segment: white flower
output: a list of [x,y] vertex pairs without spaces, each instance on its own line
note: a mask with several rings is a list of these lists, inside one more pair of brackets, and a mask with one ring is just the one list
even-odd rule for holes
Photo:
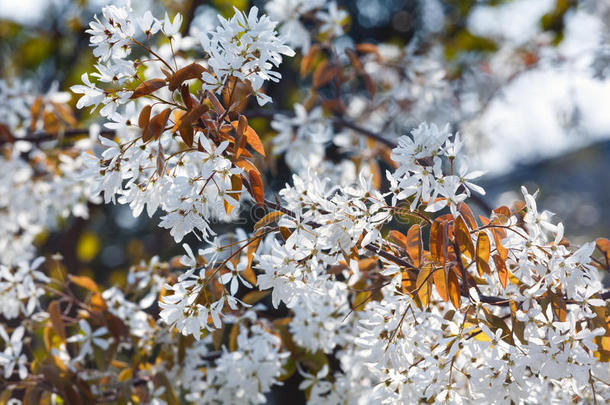
[[180,32],[181,24],[182,26],[183,18],[179,12],[175,15],[173,20],[171,23],[166,11],[162,29],[164,34],[168,37],[172,37]]
[[337,36],[343,35],[343,25],[344,21],[349,15],[346,11],[338,8],[336,2],[332,1],[328,7],[328,12],[323,11],[319,11],[316,15],[317,18],[321,20],[323,24],[320,28],[320,32],[328,32],[332,35]]
[[23,343],[23,338],[25,331],[24,326],[20,326],[15,329],[10,337],[2,326],[0,324],[0,337],[4,342],[5,348],[3,352],[0,352],[0,366],[2,366],[4,370],[4,378],[8,380],[17,366],[19,378],[22,380],[26,378],[28,374],[28,370],[26,366],[27,360],[25,354],[21,354]]
[[93,344],[103,350],[107,350],[110,344],[109,340],[101,337],[108,333],[107,327],[101,327],[94,331],[92,331],[91,327],[87,321],[83,319],[78,322],[80,329],[79,333],[68,338],[66,341],[70,343],[80,343],[79,355],[74,360],[80,361],[84,360],[87,355],[93,354]]

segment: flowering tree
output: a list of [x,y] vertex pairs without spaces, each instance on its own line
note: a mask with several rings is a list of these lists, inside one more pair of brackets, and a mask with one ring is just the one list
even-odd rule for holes
[[[610,292],[603,289],[601,278],[610,268],[610,241],[603,239],[573,247],[564,237],[564,226],[536,206],[536,195],[522,187],[523,201],[491,209],[480,197],[486,193],[475,182],[483,173],[469,169],[464,138],[446,126],[409,121],[414,117],[438,113],[438,99],[463,94],[462,83],[452,83],[435,61],[436,54],[361,43],[343,49],[333,42],[343,31],[350,16],[333,2],[271,0],[265,6],[266,15],[255,7],[218,20],[218,26],[195,37],[182,33],[183,16],[155,18],[150,11],[138,16],[127,7],[106,6],[87,29],[97,64],[70,90],[80,96],[76,108],[99,112],[105,129],[93,125],[87,139],[68,104],[69,96],[54,89],[41,96],[19,82],[2,82],[0,185],[0,365],[1,401],[35,403],[264,403],[272,388],[297,373],[303,378],[300,386],[311,404],[338,403],[492,402],[496,403],[603,402],[610,400]],[[128,204],[134,216],[160,214],[159,226],[168,230],[178,244],[190,233],[202,240],[201,246],[183,245],[185,254],[177,260],[154,259],[131,268],[125,284],[104,288],[91,278],[72,274],[59,257],[36,257],[35,236],[63,216],[88,217],[87,203]],[[283,80],[278,68],[297,52],[307,90],[291,112],[271,110],[267,84]],[[294,176],[275,194],[270,169],[281,155]],[[250,229],[216,225],[237,222],[253,206],[265,211]],[[272,136],[260,136],[250,124],[260,117],[270,122]],[[393,137],[394,130],[411,126],[407,135]],[[518,67],[528,69],[532,55]],[[331,142],[340,153],[328,153]]]

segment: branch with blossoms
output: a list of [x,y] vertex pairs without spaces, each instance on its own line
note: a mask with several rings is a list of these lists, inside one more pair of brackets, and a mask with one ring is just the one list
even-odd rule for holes
[[[149,12],[137,17],[128,9],[108,5],[87,29],[97,64],[71,91],[81,95],[76,107],[97,109],[106,122],[98,143],[86,138],[63,150],[40,146],[57,132],[69,137],[84,135],[70,122],[67,107],[48,96],[27,109],[30,118],[5,126],[0,183],[8,196],[5,217],[11,226],[0,245],[0,328],[3,399],[13,396],[33,403],[60,400],[66,403],[264,403],[273,387],[298,374],[309,403],[357,403],[473,402],[490,397],[499,403],[574,400],[594,402],[610,399],[606,361],[610,360],[610,292],[603,289],[600,275],[610,270],[610,241],[603,239],[572,247],[550,212],[538,209],[535,194],[522,187],[523,201],[487,210],[476,218],[468,203],[486,192],[476,183],[483,172],[470,170],[461,134],[424,122],[395,140],[385,136],[385,124],[360,124],[348,106],[364,94],[375,104],[365,116],[399,103],[400,97],[390,97],[385,78],[369,74],[371,64],[400,69],[382,60],[378,47],[362,43],[340,55],[331,40],[342,33],[347,14],[331,1],[292,2],[292,15],[279,0],[272,0],[265,9],[281,19],[279,33],[306,32],[307,36],[278,36],[278,25],[254,7],[247,13],[239,11],[197,39],[181,35],[182,15],[157,19]],[[130,268],[124,283],[105,288],[90,277],[71,275],[60,257],[35,259],[34,237],[57,216],[87,215],[86,202],[127,204],[135,216],[157,214],[177,244],[192,233],[203,242],[197,249],[184,243],[185,255],[165,262],[157,257]],[[272,101],[264,86],[282,79],[277,66],[295,54],[292,48],[302,48],[301,75],[311,75],[310,97],[294,107],[294,114],[249,110],[250,98],[262,105]],[[294,175],[276,196],[265,178],[267,164],[280,155]],[[220,233],[217,222],[235,223],[252,204],[265,210],[251,229]],[[266,144],[250,122],[265,113],[276,135]],[[331,163],[324,150],[330,139],[350,157]]]

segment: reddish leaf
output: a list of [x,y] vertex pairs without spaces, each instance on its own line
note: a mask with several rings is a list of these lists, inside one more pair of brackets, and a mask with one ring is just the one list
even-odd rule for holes
[[155,78],[157,79],[151,79],[146,81],[142,83],[135,89],[130,98],[135,99],[143,96],[152,94],[155,91],[165,86],[167,82],[163,79]]
[[498,276],[501,283],[504,288],[506,288],[508,279],[508,269],[507,271],[505,260],[498,254],[494,254],[493,257],[498,273]]
[[317,67],[314,73],[313,80],[313,87],[317,88],[321,87],[328,83],[337,73],[337,68],[332,65],[326,60],[325,60]]
[[171,110],[170,108],[167,108],[152,118],[146,127],[143,132],[142,138],[145,143],[153,139],[157,139],[163,132],[167,123]]
[[265,204],[264,194],[264,190],[261,178],[258,171],[253,170],[249,170],[249,175],[251,191],[252,195],[259,206],[264,206]]
[[302,78],[309,74],[317,57],[320,51],[320,45],[315,44],[310,47],[308,52],[303,58],[300,65],[300,74]]
[[201,78],[201,74],[206,70],[203,66],[197,63],[192,63],[180,69],[173,74],[169,80],[169,90],[173,91],[177,89],[181,86],[184,81],[191,79]]
[[151,105],[146,105],[142,110],[140,114],[139,115],[138,121],[138,125],[141,129],[145,129],[149,122],[151,113],[152,107]]

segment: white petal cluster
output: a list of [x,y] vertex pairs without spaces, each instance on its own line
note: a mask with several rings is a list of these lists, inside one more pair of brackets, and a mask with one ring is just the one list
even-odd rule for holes
[[44,258],[40,257],[31,262],[23,261],[14,268],[2,265],[0,265],[0,314],[7,319],[14,319],[22,315],[29,317],[40,308],[39,298],[45,293],[41,285],[49,282],[49,278],[37,268],[44,262]]
[[285,202],[284,206],[295,213],[295,217],[284,215],[279,222],[280,226],[290,229],[291,233],[284,244],[276,244],[269,253],[259,255],[260,268],[263,272],[258,279],[258,287],[262,289],[273,288],[272,295],[274,307],[282,301],[292,308],[303,295],[311,295],[311,299],[317,299],[315,294],[326,294],[325,281],[328,277],[327,266],[333,264],[361,240],[363,246],[375,243],[380,237],[379,228],[391,218],[381,194],[372,187],[371,179],[361,176],[359,183],[344,189],[329,186],[329,182],[312,175],[301,177],[293,175],[293,185],[279,191]]
[[[164,135],[159,142],[143,143],[141,139],[127,137],[129,147],[123,147],[111,139],[100,138],[101,143],[105,146],[101,159],[87,153],[87,168],[82,174],[82,178],[89,181],[91,195],[104,194],[105,202],[117,201],[122,204],[129,204],[134,216],[139,216],[145,208],[151,218],[159,208],[164,211],[160,226],[168,229],[176,241],[180,241],[187,234],[196,230],[207,240],[213,233],[209,225],[211,219],[230,219],[225,210],[225,202],[233,207],[240,206],[235,196],[241,189],[233,190],[231,177],[240,173],[241,169],[232,166],[229,160],[220,156],[229,143],[225,141],[217,147],[207,138],[197,134],[195,139],[200,141],[204,151],[179,151],[177,142]],[[166,157],[164,151],[175,151]]]
[[261,90],[263,83],[268,80],[276,82],[282,77],[278,72],[273,71],[282,61],[282,55],[293,56],[294,52],[291,48],[284,44],[283,40],[276,35],[275,28],[278,23],[271,21],[267,15],[258,16],[258,10],[253,6],[247,16],[244,12],[235,9],[235,15],[228,20],[219,16],[220,26],[210,33],[202,33],[200,38],[203,49],[209,56],[208,63],[214,74],[207,72],[203,73],[204,88],[214,91],[219,91],[225,84],[230,76],[249,81],[260,105],[271,101],[270,97],[264,94]]
[[[423,203],[426,207],[426,211],[435,212],[448,206],[455,215],[457,205],[471,195],[471,190],[482,194],[486,192],[471,181],[484,174],[479,171],[469,171],[466,162],[462,159],[457,159],[462,146],[461,136],[457,133],[452,140],[448,125],[440,129],[434,124],[423,123],[411,132],[411,137],[403,136],[399,138],[398,145],[392,152],[392,159],[400,165],[394,173],[386,173],[391,185],[392,205],[396,205],[396,202],[411,198],[410,209],[414,210]],[[450,174],[446,175],[443,167],[444,163],[449,165]]]
[[3,374],[4,379],[9,379],[15,370],[21,380],[26,378],[28,374],[27,363],[27,358],[25,354],[22,354],[23,344],[23,339],[25,332],[24,326],[17,326],[10,336],[0,324],[0,338],[4,347],[3,351],[0,352],[0,365],[4,371]]
[[236,348],[230,352],[224,345],[219,352],[213,350],[212,336],[208,335],[186,349],[183,362],[172,372],[175,382],[185,390],[187,400],[193,403],[208,404],[257,404],[266,402],[266,396],[274,385],[281,385],[278,379],[289,353],[282,350],[281,340],[267,329],[267,324],[257,318],[255,312],[247,312],[239,319],[234,320],[240,322],[232,327],[240,328],[235,340]]

